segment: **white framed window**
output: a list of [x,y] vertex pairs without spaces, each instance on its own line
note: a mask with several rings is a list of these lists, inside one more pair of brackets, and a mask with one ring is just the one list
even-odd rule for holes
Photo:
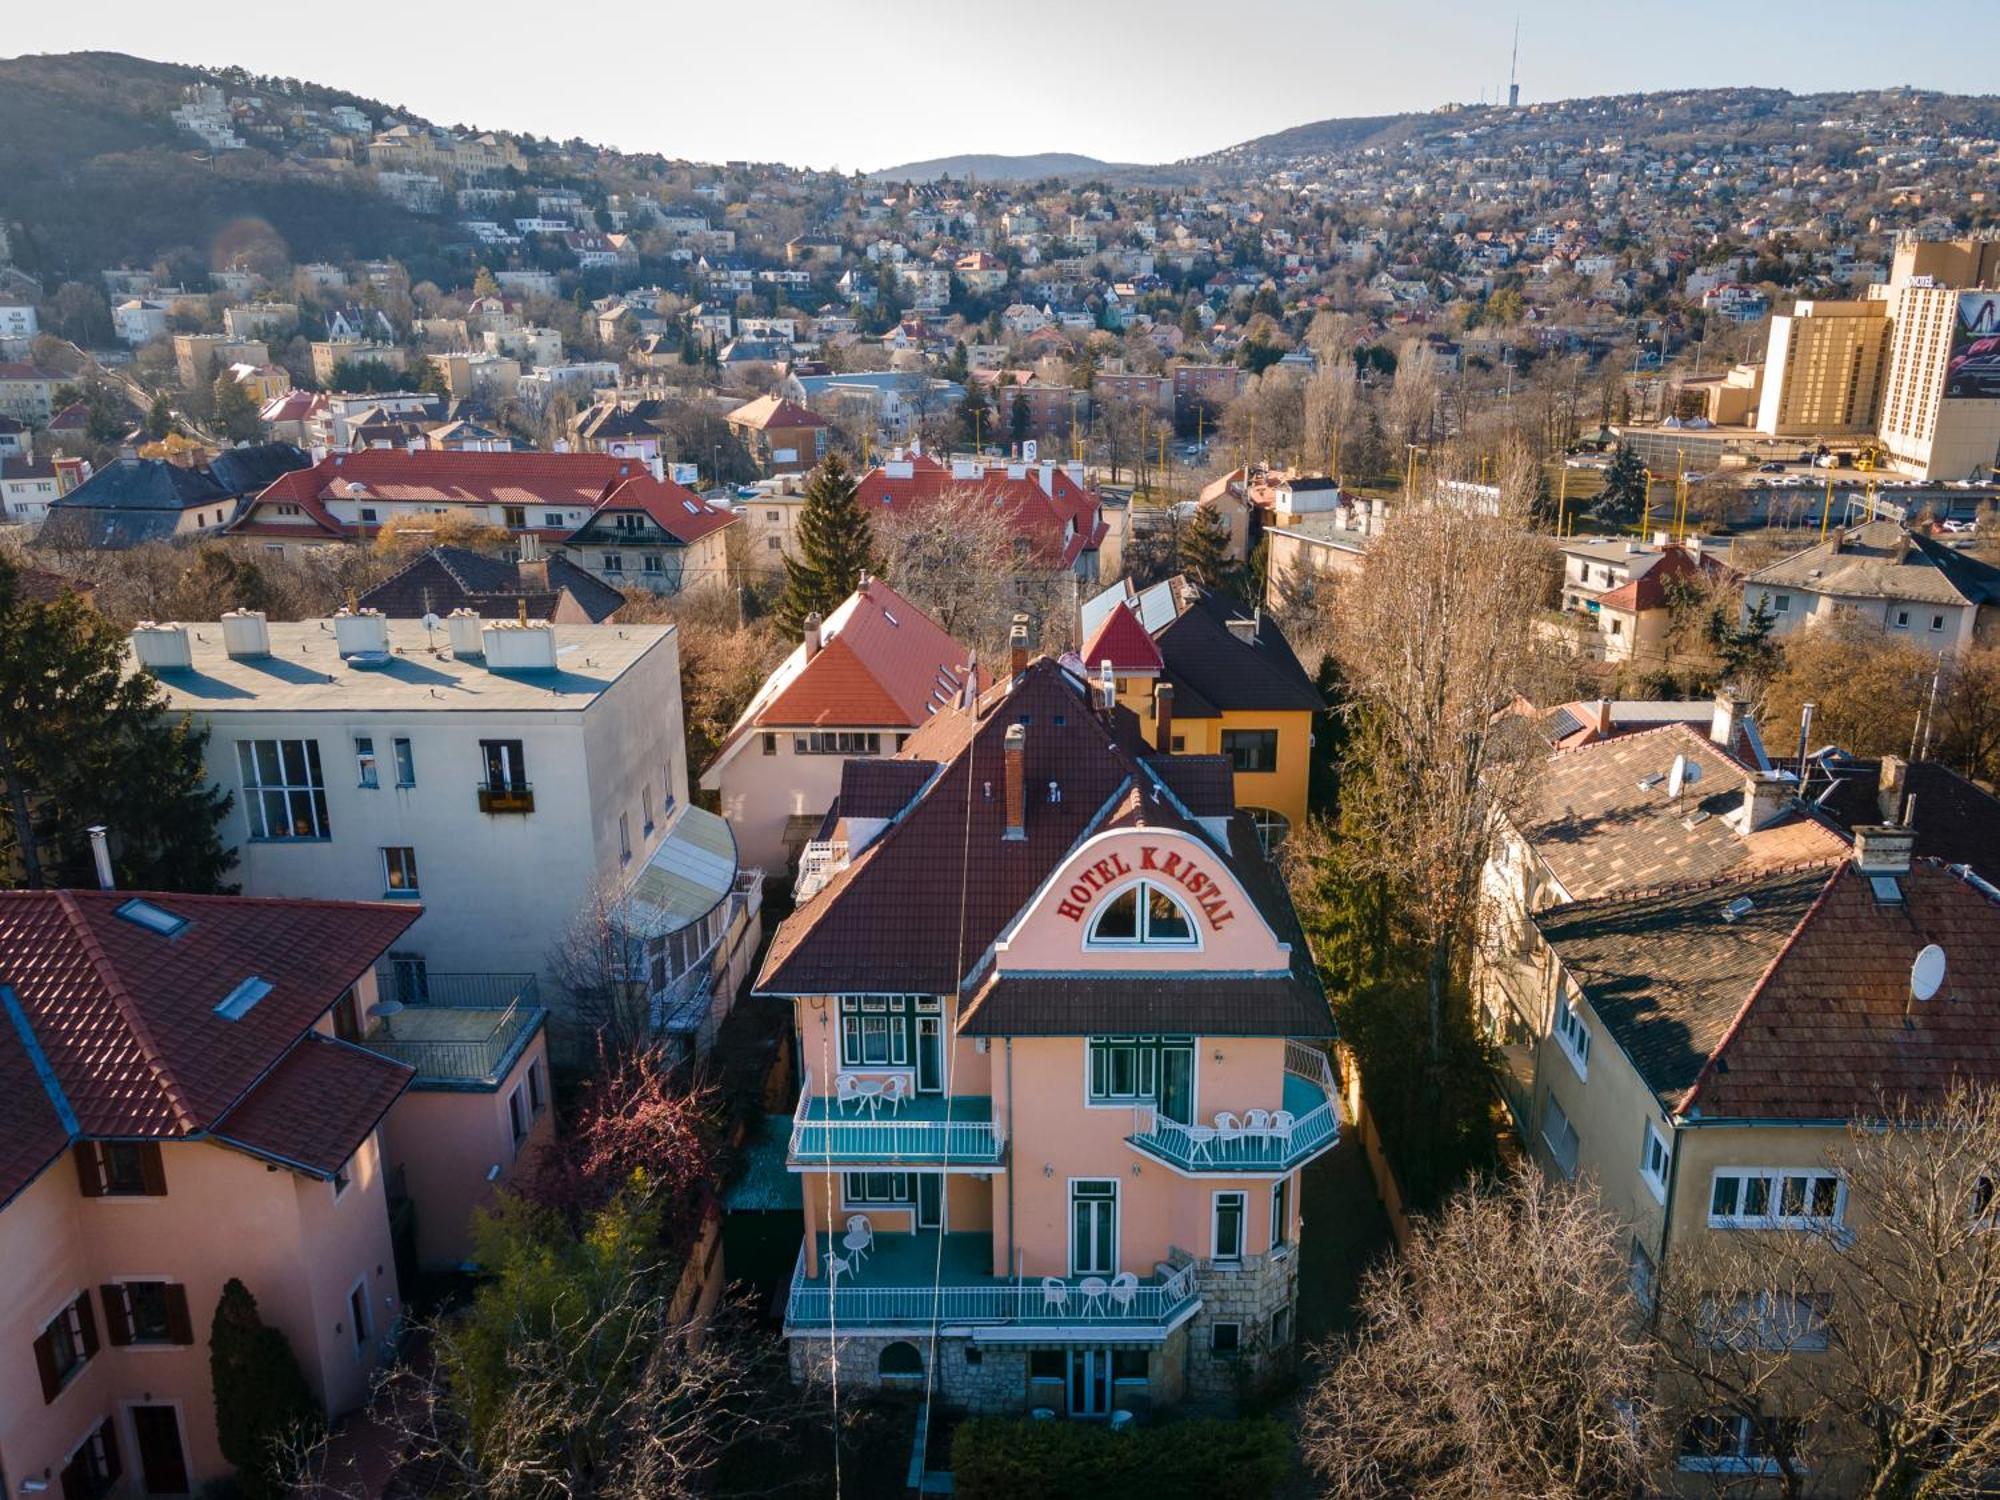
[[1097,947],[1165,946],[1190,947],[1199,946],[1198,934],[1188,908],[1163,888],[1148,881],[1138,881],[1115,894],[1100,904],[1088,930],[1087,945]]
[[1941,613],[1934,613],[1931,618],[1929,629],[1932,633],[1940,632],[1945,628],[1946,616]]
[[1565,998],[1556,1007],[1553,1030],[1558,1041],[1580,1080],[1587,1080],[1590,1048],[1590,1033],[1573,999]]
[[1215,1192],[1212,1200],[1211,1259],[1218,1264],[1239,1264],[1245,1255],[1247,1193],[1240,1191]]
[[416,898],[421,894],[414,848],[406,846],[386,846],[381,849],[384,869],[384,891],[388,898]]
[[1634,1298],[1642,1308],[1650,1311],[1654,1305],[1657,1289],[1657,1268],[1653,1255],[1635,1234],[1631,1242],[1628,1265],[1628,1284]]
[[324,778],[317,740],[238,740],[237,750],[250,838],[262,841],[331,838]]
[[1906,609],[1895,610],[1893,628],[1900,630],[1909,628],[1910,622],[1910,611]]
[[392,742],[397,787],[408,788],[415,785],[414,761],[412,741],[409,737],[398,736]]
[[379,769],[372,736],[354,736],[354,746],[357,766],[358,786],[364,789],[375,789],[379,787]]
[[794,753],[801,755],[873,756],[880,753],[880,735],[876,732],[852,731],[813,731],[794,735]]
[[1779,593],[1771,596],[1773,613],[1780,614],[1789,613],[1791,606],[1791,595],[1787,593]]
[[1784,1169],[1718,1168],[1713,1177],[1708,1223],[1715,1228],[1806,1228],[1839,1225],[1844,1212],[1845,1188],[1837,1172],[1823,1168]]
[[1580,1142],[1577,1133],[1554,1093],[1550,1091],[1545,1102],[1542,1135],[1552,1157],[1565,1177],[1574,1177],[1577,1167]]
[[1271,1190],[1271,1214],[1269,1244],[1273,1254],[1289,1245],[1289,1230],[1291,1179],[1286,1177],[1273,1182]]
[[911,1174],[904,1172],[848,1172],[843,1175],[843,1203],[849,1207],[880,1206],[907,1206],[913,1204],[915,1197]]
[[1828,1348],[1831,1295],[1824,1293],[1798,1293],[1766,1290],[1737,1296],[1726,1301],[1704,1298],[1699,1316],[1706,1341],[1712,1348],[1793,1352],[1821,1352]]
[[1676,1466],[1683,1472],[1708,1473],[1773,1474],[1779,1469],[1771,1448],[1772,1429],[1783,1421],[1775,1418],[1754,1419],[1746,1415],[1720,1412],[1695,1419],[1682,1434]]
[[1119,1183],[1116,1179],[1070,1179],[1070,1270],[1072,1276],[1116,1274],[1119,1260],[1118,1209]]
[[1666,1135],[1654,1121],[1643,1121],[1643,1135],[1640,1168],[1641,1175],[1658,1202],[1665,1203],[1667,1190],[1667,1175],[1670,1159],[1670,1149]]

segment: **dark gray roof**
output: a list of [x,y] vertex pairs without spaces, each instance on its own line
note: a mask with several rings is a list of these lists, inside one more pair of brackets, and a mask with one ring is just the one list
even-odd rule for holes
[[959,1025],[960,1035],[1071,1035],[1174,1032],[1207,1035],[1328,1037],[1336,1034],[1324,998],[1291,975],[1255,977],[1177,973],[1167,977],[1156,972],[1124,974],[1035,973],[995,974],[979,989]]
[[361,603],[392,618],[419,619],[428,611],[444,615],[459,607],[474,608],[487,617],[511,617],[522,602],[534,618],[552,618],[562,594],[567,592],[593,623],[602,623],[626,603],[623,594],[559,554],[548,558],[548,587],[527,585],[521,577],[520,565],[457,547],[434,547],[361,596]]
[[1176,686],[1176,712],[1183,717],[1214,717],[1231,710],[1289,710],[1322,711],[1326,706],[1311,677],[1303,669],[1274,619],[1267,614],[1257,615],[1254,640],[1241,639],[1229,627],[1229,620],[1248,618],[1247,612],[1223,594],[1186,584],[1186,604],[1177,618],[1154,633],[1170,681]]
[[292,444],[272,443],[224,451],[205,467],[184,466],[157,459],[118,458],[53,505],[33,545],[49,550],[122,550],[175,536],[182,512],[220,503],[232,512],[243,497],[259,492],[283,473],[310,467],[310,458]]
[[2000,569],[1921,533],[1908,531],[1895,521],[1874,521],[1844,532],[1751,574],[1749,581],[1768,586],[1791,587],[1818,594],[1950,604],[2000,604]]

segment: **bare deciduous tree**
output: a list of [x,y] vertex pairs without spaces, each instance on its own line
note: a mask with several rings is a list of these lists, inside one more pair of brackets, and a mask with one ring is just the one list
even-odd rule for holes
[[993,663],[1003,659],[1013,615],[1025,611],[1035,623],[1044,648],[1056,649],[1065,641],[1073,576],[1038,557],[1028,539],[1017,536],[1011,515],[970,486],[953,486],[931,502],[875,519],[875,534],[888,581],[958,641],[976,648],[982,661]]
[[1344,358],[1324,365],[1306,383],[1304,393],[1304,447],[1307,462],[1319,465],[1336,477],[1340,473],[1342,448],[1352,436],[1361,408],[1361,393],[1353,361]]
[[1362,1329],[1351,1340],[1325,1350],[1327,1373],[1306,1404],[1302,1433],[1305,1458],[1332,1494],[1364,1500],[1420,1495],[1436,1500],[1580,1500],[1632,1495],[1651,1455],[1650,1356],[1619,1252],[1622,1229],[1589,1190],[1524,1171],[1496,1191],[1464,1190],[1433,1220],[1420,1224],[1404,1257],[1371,1270],[1361,1288]]

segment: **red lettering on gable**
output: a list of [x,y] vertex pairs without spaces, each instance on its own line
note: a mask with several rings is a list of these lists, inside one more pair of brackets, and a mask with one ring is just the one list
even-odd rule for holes
[[1084,907],[1066,900],[1058,904],[1058,913],[1074,922],[1080,920],[1084,914]]
[[1159,868],[1156,862],[1156,849],[1152,846],[1142,846],[1140,852],[1142,870],[1151,870]]

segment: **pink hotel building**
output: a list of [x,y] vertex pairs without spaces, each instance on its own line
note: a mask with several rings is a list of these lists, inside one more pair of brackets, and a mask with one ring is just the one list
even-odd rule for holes
[[1061,663],[1027,657],[1018,639],[1012,675],[975,701],[940,710],[893,758],[848,761],[827,837],[807,849],[801,905],[776,934],[757,988],[792,1000],[803,1083],[786,1162],[803,1187],[805,1230],[785,1319],[795,1376],[822,1379],[831,1360],[848,1388],[925,1384],[952,1401],[982,1411],[1044,1409],[1086,1419],[1184,1400],[1220,1402],[1290,1357],[1295,1335],[1300,1168],[1336,1143],[1339,1106],[1325,1051],[1332,1019],[1280,878],[1234,798],[1226,757],[1168,754],[1143,742],[1139,721]]
[[504,975],[486,989],[412,1006],[380,1002],[375,969],[421,913],[418,905],[88,891],[0,891],[0,1261],[9,1278],[0,1306],[0,1495],[72,1499],[189,1493],[230,1470],[219,1449],[207,1347],[211,1318],[226,1280],[241,1279],[267,1323],[283,1331],[329,1417],[361,1405],[401,1322],[404,1279],[420,1264],[452,1264],[466,1255],[468,1216],[551,1129],[542,1011]]

